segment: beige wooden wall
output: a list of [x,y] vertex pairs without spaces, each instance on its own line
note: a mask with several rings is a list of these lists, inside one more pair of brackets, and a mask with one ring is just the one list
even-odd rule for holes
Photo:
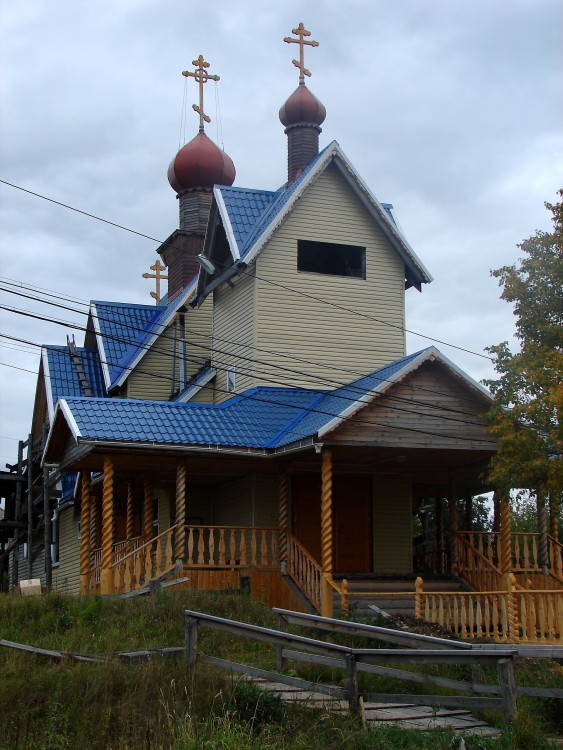
[[[272,376],[296,386],[324,387],[349,381],[403,356],[405,352],[404,323],[404,264],[347,185],[335,166],[330,166],[308,190],[273,237],[257,260],[256,325],[256,345],[279,353],[270,355],[260,352],[260,358],[267,360]],[[366,246],[366,279],[297,272],[297,239]],[[262,278],[390,323],[394,328],[327,305],[268,283]],[[275,368],[276,363],[305,372],[288,376]],[[266,373],[256,373],[256,383],[266,383]],[[294,356],[314,363],[295,362]]]
[[80,541],[77,537],[77,525],[80,520],[80,509],[72,503],[59,510],[59,564],[53,567],[52,582],[54,590],[69,594],[78,594],[80,586]]
[[411,510],[411,485],[410,480],[374,478],[373,495],[373,547],[374,573],[382,575],[407,574],[412,573],[412,533]]

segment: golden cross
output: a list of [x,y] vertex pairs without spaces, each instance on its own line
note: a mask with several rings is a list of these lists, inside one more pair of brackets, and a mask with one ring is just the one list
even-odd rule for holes
[[203,104],[203,85],[209,80],[220,81],[219,75],[211,75],[207,73],[206,69],[211,65],[203,59],[201,53],[197,59],[191,62],[196,68],[195,72],[187,71],[183,71],[182,75],[186,77],[194,77],[199,86],[199,106],[194,104],[191,107],[199,114],[200,118],[199,130],[201,133],[204,129],[204,121],[208,123],[211,121],[210,117],[204,113]]
[[166,266],[161,264],[160,259],[157,259],[155,263],[150,266],[150,270],[152,270],[156,273],[152,274],[147,272],[142,274],[143,278],[148,279],[156,279],[156,291],[151,291],[150,294],[156,301],[157,305],[159,303],[161,298],[160,291],[160,281],[168,278],[168,276],[162,274],[162,271],[166,270]]
[[314,47],[320,46],[318,41],[308,41],[303,38],[309,36],[310,36],[311,32],[305,29],[304,25],[301,21],[299,25],[296,29],[292,29],[292,33],[298,36],[300,38],[296,39],[289,37],[285,37],[284,41],[288,43],[295,43],[300,45],[300,58],[298,62],[295,58],[292,62],[300,71],[299,80],[300,84],[304,82],[304,75],[311,77],[311,72],[304,67],[304,46],[307,45]]

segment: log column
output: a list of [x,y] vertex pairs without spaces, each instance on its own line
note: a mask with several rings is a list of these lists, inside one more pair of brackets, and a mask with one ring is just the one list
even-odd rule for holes
[[322,571],[321,594],[321,616],[332,617],[333,613],[333,591],[331,586],[333,567],[333,535],[332,512],[333,501],[332,460],[332,451],[328,449],[322,449],[322,462],[321,477],[322,481],[321,500],[321,565]]
[[91,528],[90,530],[92,500],[91,495],[91,478],[89,472],[82,472],[81,477],[81,503],[80,526],[81,537],[80,540],[80,590],[81,594],[87,594],[89,590],[89,579],[91,552],[90,543]]
[[112,457],[106,456],[104,460],[103,477],[102,518],[102,548],[101,571],[101,582],[100,591],[102,595],[113,593],[112,565],[113,561],[114,527],[114,462]]
[[175,548],[175,560],[183,562],[185,555],[185,534],[186,512],[186,465],[184,461],[179,460],[177,465],[176,480],[176,515]]
[[287,533],[289,525],[289,485],[287,472],[283,472],[280,476],[279,485],[279,516],[280,538],[280,543],[279,547],[280,553],[280,561],[284,566],[287,561]]
[[508,588],[507,581],[512,572],[512,550],[511,527],[511,513],[508,498],[503,496],[501,497],[495,493],[495,497],[498,501],[500,525],[500,546],[499,555],[500,565],[504,586]]
[[144,483],[144,494],[143,517],[143,534],[145,543],[151,540],[154,534],[154,517],[153,494],[153,486],[151,481],[149,478],[145,478]]
[[559,502],[557,498],[553,494],[550,498],[550,534],[557,542],[559,539],[559,518],[561,510]]

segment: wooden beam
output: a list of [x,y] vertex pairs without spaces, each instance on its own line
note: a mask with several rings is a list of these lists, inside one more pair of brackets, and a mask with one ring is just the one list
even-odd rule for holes
[[333,611],[333,590],[330,584],[332,580],[333,566],[333,514],[332,449],[322,448],[321,486],[321,566],[322,570],[321,593],[321,614],[326,617],[332,617]]

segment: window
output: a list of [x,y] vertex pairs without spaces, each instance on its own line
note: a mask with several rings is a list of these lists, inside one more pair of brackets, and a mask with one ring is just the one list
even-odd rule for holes
[[360,246],[302,240],[298,240],[297,266],[299,271],[347,277],[366,278],[365,259],[366,248]]
[[235,367],[231,367],[227,369],[227,389],[229,393],[236,393],[236,372]]

